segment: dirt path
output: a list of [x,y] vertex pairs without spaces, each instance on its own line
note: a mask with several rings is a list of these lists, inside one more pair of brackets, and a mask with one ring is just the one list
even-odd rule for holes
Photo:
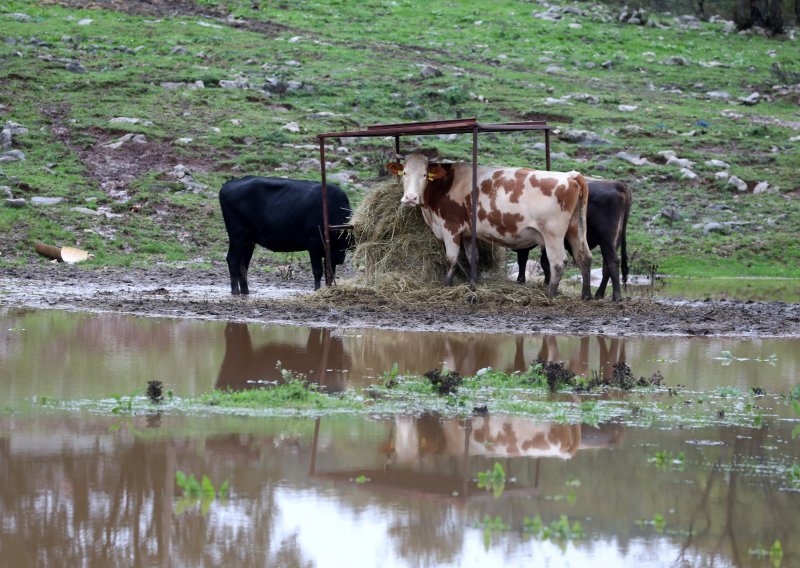
[[471,306],[461,305],[422,309],[413,305],[366,304],[337,300],[336,305],[305,301],[312,288],[310,275],[302,275],[289,281],[261,272],[251,275],[253,293],[248,297],[232,297],[229,293],[227,267],[217,262],[213,268],[206,270],[159,267],[148,269],[111,268],[88,268],[58,264],[48,264],[0,270],[0,306],[75,310],[80,311],[129,313],[139,315],[214,319],[332,327],[374,327],[411,330],[474,332],[640,335],[703,335],[800,337],[800,304],[718,301],[684,302],[630,298],[618,303],[608,301],[576,302],[559,301],[524,307]]

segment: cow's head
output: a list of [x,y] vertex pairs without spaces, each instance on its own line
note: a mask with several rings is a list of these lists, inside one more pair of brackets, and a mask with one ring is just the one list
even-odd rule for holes
[[440,179],[446,175],[445,169],[438,164],[429,165],[427,157],[422,154],[415,153],[408,156],[404,165],[396,162],[387,164],[388,171],[403,178],[403,196],[400,204],[411,207],[424,205],[424,191],[429,181]]

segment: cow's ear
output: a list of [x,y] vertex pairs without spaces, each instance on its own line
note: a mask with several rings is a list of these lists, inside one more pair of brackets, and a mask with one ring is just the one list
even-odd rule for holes
[[446,173],[445,169],[439,164],[436,164],[428,167],[427,179],[431,181],[445,177]]
[[391,173],[399,176],[403,175],[403,168],[402,164],[396,162],[392,162],[387,164],[387,170]]

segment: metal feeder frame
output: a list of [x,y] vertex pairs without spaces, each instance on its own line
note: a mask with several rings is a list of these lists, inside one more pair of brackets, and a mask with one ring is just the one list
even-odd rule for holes
[[534,121],[503,123],[479,123],[476,118],[391,124],[382,124],[369,126],[364,130],[322,133],[317,135],[320,153],[323,217],[323,235],[326,254],[325,271],[326,285],[331,285],[333,273],[330,256],[330,229],[347,230],[350,225],[329,226],[325,156],[325,139],[332,138],[380,137],[393,136],[395,141],[395,155],[400,155],[400,137],[412,135],[472,134],[472,156],[471,247],[469,260],[470,264],[470,284],[474,285],[477,279],[477,233],[474,229],[477,225],[477,211],[478,191],[477,182],[478,134],[482,132],[511,132],[535,130],[544,132],[545,140],[546,170],[550,170],[551,164],[550,141],[550,127],[543,121]]

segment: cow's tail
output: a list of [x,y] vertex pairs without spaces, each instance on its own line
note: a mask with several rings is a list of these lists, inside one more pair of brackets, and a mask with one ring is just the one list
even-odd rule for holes
[[632,204],[632,193],[627,184],[622,184],[624,187],[624,193],[626,200],[625,210],[623,220],[621,235],[621,267],[623,284],[627,285],[629,270],[626,243],[626,238],[628,219]]

